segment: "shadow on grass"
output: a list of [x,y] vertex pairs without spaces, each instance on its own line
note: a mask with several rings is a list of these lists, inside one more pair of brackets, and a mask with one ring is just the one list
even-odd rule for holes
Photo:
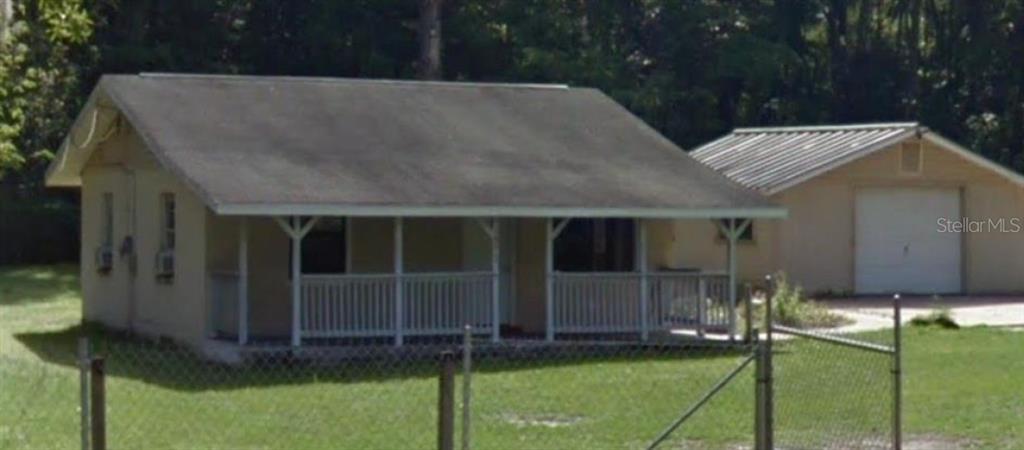
[[57,300],[67,296],[77,296],[79,291],[79,280],[76,266],[70,265],[60,265],[56,266],[28,266],[0,268],[0,305],[16,305],[32,303],[42,303]]
[[[105,357],[108,375],[182,391],[216,391],[277,386],[334,383],[367,383],[434,378],[438,376],[441,350],[454,351],[460,371],[461,363],[458,346],[407,347],[398,352],[394,349],[368,348],[365,354],[340,358],[330,356],[330,349],[325,349],[324,358],[318,358],[305,349],[303,358],[284,356],[256,358],[241,365],[227,365],[207,360],[186,347],[170,342],[151,340],[93,326],[76,326],[57,331],[20,333],[14,336],[37,356],[48,363],[71,367],[77,367],[76,347],[79,336],[89,336],[94,355]],[[690,341],[667,344],[577,344],[547,347],[480,346],[474,350],[474,373],[499,373],[565,367],[576,369],[607,363],[636,363],[685,360],[697,364],[701,361],[712,363],[699,370],[715,371],[720,367],[712,361],[738,358],[749,353],[749,349],[741,345],[708,345]]]

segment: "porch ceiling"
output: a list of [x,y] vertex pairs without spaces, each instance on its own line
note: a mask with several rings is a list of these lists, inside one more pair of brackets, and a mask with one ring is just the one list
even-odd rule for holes
[[236,215],[487,216],[664,217],[782,217],[786,213],[759,194],[733,182],[695,160],[598,90],[557,86],[293,78],[148,74],[104,76],[99,86],[133,126],[159,161],[187,183],[216,213]]

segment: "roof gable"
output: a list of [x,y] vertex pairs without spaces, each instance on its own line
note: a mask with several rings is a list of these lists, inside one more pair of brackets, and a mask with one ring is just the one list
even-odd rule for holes
[[[758,215],[779,217],[785,213],[759,194],[739,186],[697,162],[609,98],[595,90],[554,85],[524,85],[266,77],[167,75],[104,76],[97,88],[133,126],[159,162],[191,187],[216,213],[229,214],[464,215],[470,213],[513,215],[625,215],[658,217]],[[48,175],[48,182],[73,179],[74,166],[61,165]]]
[[750,128],[740,129],[691,151],[693,157],[740,184],[769,195],[780,192],[849,163],[913,137],[920,137],[987,169],[991,170],[1017,184],[1024,185],[1023,176],[959,145],[914,122],[897,123],[796,127]]

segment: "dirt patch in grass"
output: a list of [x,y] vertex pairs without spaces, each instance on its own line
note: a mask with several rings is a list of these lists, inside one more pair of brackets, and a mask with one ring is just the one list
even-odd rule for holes
[[955,438],[945,436],[929,434],[931,435],[921,435],[908,437],[904,440],[902,448],[905,450],[957,450],[978,449],[982,448],[980,443],[969,439]]
[[580,416],[553,414],[529,414],[505,413],[501,415],[501,420],[520,428],[527,427],[537,427],[556,428],[572,426],[582,421],[584,417]]

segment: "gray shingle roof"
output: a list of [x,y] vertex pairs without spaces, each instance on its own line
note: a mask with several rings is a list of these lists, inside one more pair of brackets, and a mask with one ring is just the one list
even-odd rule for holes
[[777,216],[784,213],[758,193],[740,186],[699,163],[601,92],[593,89],[559,86],[261,77],[144,74],[104,76],[98,85],[137,130],[160,162],[187,182],[216,212],[229,214],[282,213],[324,214],[335,213],[449,215],[475,212],[514,215],[618,215],[626,213],[652,217],[721,216],[745,211],[750,215]]
[[736,129],[731,133],[691,151],[693,157],[742,185],[768,193],[774,193],[821,173],[829,169],[928,130],[914,122],[853,125],[760,128]]

